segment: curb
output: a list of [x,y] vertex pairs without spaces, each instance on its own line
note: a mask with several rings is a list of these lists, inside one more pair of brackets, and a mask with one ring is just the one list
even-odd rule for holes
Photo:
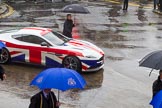
[[14,13],[14,9],[10,6],[5,3],[4,3],[1,5],[5,7],[3,7],[4,9],[5,10],[1,13],[0,14],[0,19],[3,18],[5,18],[13,14]]

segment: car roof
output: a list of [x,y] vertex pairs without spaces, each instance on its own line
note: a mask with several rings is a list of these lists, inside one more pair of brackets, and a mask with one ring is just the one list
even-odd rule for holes
[[20,29],[18,32],[18,33],[22,34],[26,33],[25,34],[33,33],[31,34],[37,34],[43,36],[48,33],[52,31],[53,30],[48,28],[34,27],[27,27]]

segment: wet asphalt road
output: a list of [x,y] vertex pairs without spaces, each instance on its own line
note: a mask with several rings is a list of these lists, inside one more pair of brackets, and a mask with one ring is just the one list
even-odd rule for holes
[[[150,69],[138,67],[138,61],[148,53],[152,51],[159,50],[162,48],[162,38],[161,34],[162,26],[162,16],[152,13],[152,9],[146,9],[130,6],[128,12],[123,12],[121,5],[117,4],[99,4],[83,3],[89,10],[92,14],[82,15],[75,15],[76,22],[78,23],[79,32],[82,39],[89,41],[97,45],[103,49],[105,53],[105,65],[104,69],[94,73],[82,73],[88,84],[85,90],[81,91],[73,90],[62,93],[61,96],[62,108],[151,108],[151,106],[149,105],[152,95],[151,89],[152,83],[157,77],[157,71],[153,72],[151,77],[148,76],[150,71]],[[27,108],[29,103],[29,97],[38,92],[37,88],[29,87],[29,83],[34,76],[46,67],[27,64],[29,65],[18,63],[12,63],[4,66],[7,72],[8,77],[6,81],[0,83],[0,97],[1,95],[0,104],[0,108]],[[65,18],[65,13],[55,12],[62,6],[58,5],[57,9],[53,6],[49,5],[45,5],[25,6],[27,7],[13,5],[17,11],[13,15],[6,19],[0,19],[0,29],[5,29],[20,28],[26,26],[37,26],[53,28],[55,30],[62,31],[62,25]]]

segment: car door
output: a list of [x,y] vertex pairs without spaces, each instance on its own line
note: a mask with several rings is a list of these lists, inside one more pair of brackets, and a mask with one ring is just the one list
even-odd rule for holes
[[[25,56],[29,56],[25,58],[29,58],[28,59],[27,61],[31,63],[41,64],[45,64],[45,58],[46,54],[45,56],[47,49],[48,51],[49,47],[46,47],[51,45],[42,38],[38,36],[34,35],[27,34],[23,34],[21,40],[22,41],[26,43],[30,43],[29,44],[26,48],[29,50],[29,54]],[[47,45],[48,46],[41,46],[42,42],[43,43],[47,43]]]

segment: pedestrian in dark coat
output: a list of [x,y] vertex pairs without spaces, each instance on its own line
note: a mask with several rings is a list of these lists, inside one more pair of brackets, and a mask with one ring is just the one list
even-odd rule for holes
[[67,14],[67,18],[64,23],[63,34],[64,35],[70,38],[72,38],[72,30],[74,26],[74,25],[71,14]]
[[6,77],[6,76],[4,68],[1,66],[0,67],[0,78],[2,81],[7,78]]
[[128,8],[128,0],[124,0],[123,9],[123,10],[127,10]]
[[56,98],[55,94],[50,90],[52,89],[45,89],[43,90],[37,94],[35,95],[31,98],[31,102],[29,106],[29,108],[59,108],[60,105]]
[[154,81],[152,89],[153,89],[153,98],[161,89],[162,91],[162,70],[160,70],[159,73],[158,79]]

